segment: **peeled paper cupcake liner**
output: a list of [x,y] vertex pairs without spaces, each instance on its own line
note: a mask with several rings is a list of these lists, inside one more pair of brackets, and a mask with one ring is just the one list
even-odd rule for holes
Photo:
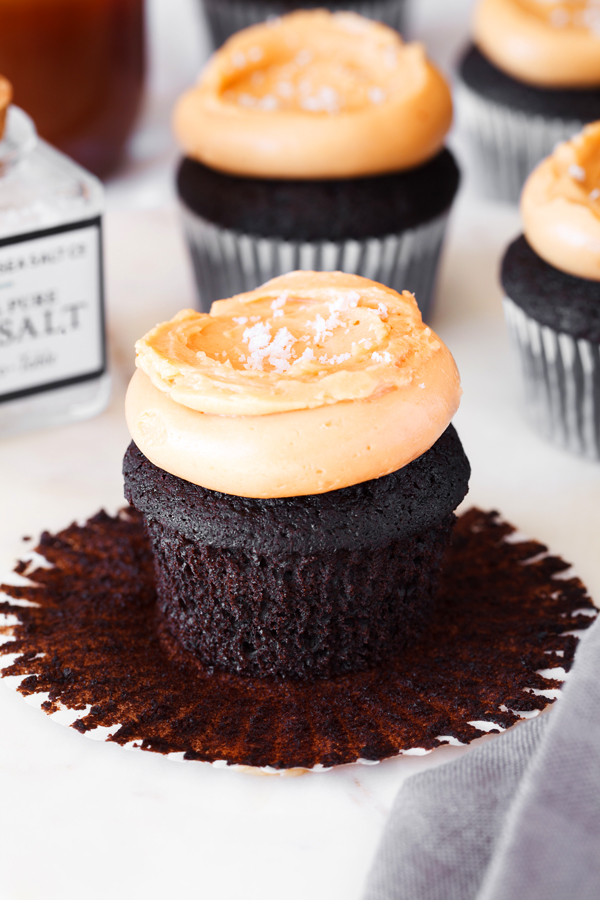
[[448,217],[447,212],[416,228],[378,238],[359,240],[301,242],[242,234],[215,226],[182,206],[183,222],[190,249],[200,296],[200,309],[208,312],[213,301],[252,290],[274,277],[299,269],[315,271],[340,271],[363,276],[386,285],[400,292],[406,289],[414,293],[424,319],[429,313],[440,254]]
[[569,139],[583,128],[584,123],[578,120],[551,119],[538,115],[532,115],[498,104],[478,95],[463,82],[459,81],[456,87],[455,100],[459,128],[467,139],[472,171],[479,189],[490,199],[518,203],[522,187],[529,174],[542,159],[551,154],[558,143]]
[[0,585],[0,677],[35,706],[84,735],[132,749],[158,752],[174,760],[190,760],[269,773],[296,774],[347,764],[371,764],[400,754],[421,756],[445,744],[467,744],[487,732],[503,730],[542,711],[555,698],[574,657],[579,631],[591,625],[598,612],[571,567],[536,541],[527,540],[495,514],[473,509],[459,517],[445,563],[434,617],[414,648],[367,672],[305,682],[291,679],[239,677],[205,668],[166,633],[157,610],[152,556],[141,518],[132,508],[112,517],[101,511],[82,525],[74,524],[55,535],[44,532],[38,546],[17,565],[10,584]]
[[[280,3],[275,0],[264,0],[264,2],[253,2],[242,0],[201,0],[213,39],[214,45],[217,47],[224,43],[231,35],[238,31],[263,21],[292,11],[293,7]],[[350,10],[364,16],[384,23],[402,32],[405,26],[406,0],[370,0],[372,2],[344,3],[339,1],[331,3],[308,3],[314,7],[323,6],[335,11]],[[298,2],[298,7],[303,7],[302,2]]]
[[520,357],[525,389],[525,401],[529,415],[536,428],[543,436],[567,450],[592,459],[600,459],[600,345],[556,331],[530,317],[508,297],[504,299],[504,308],[509,332]]

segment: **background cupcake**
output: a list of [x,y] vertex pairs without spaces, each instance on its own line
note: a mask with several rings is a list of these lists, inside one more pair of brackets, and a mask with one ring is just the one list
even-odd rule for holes
[[457,371],[449,351],[422,321],[413,297],[343,273],[294,273],[274,280],[256,291],[214,304],[210,316],[187,309],[137,342],[137,368],[125,404],[132,440],[124,465],[126,498],[144,515],[154,552],[159,606],[168,630],[206,665],[241,674],[295,677],[328,676],[369,668],[414,640],[432,610],[440,565],[454,523],[453,511],[466,493],[470,467],[450,422],[461,395]]
[[469,140],[474,171],[483,190],[491,198],[517,202],[524,180],[539,161],[551,152],[558,142],[566,140],[581,129],[585,123],[600,118],[600,6],[593,0],[480,0],[474,14],[474,44],[468,48],[460,64],[456,99],[459,121]]
[[333,0],[333,2],[319,2],[319,0],[201,0],[214,44],[217,48],[235,32],[268,19],[280,16],[296,9],[327,8],[332,11],[351,11],[372,19],[380,21],[402,32],[405,25],[407,0]]
[[415,293],[422,311],[426,313],[433,286],[447,216],[458,185],[458,171],[451,154],[442,147],[453,114],[448,86],[417,44],[405,44],[394,30],[349,13],[331,14],[323,10],[293,13],[271,24],[258,25],[234,36],[211,60],[198,85],[182,97],[175,110],[175,130],[186,155],[178,171],[178,190],[204,310],[213,300],[251,289],[272,277],[297,268],[353,272]]
[[531,174],[524,188],[521,204],[525,233],[509,247],[502,264],[502,282],[506,293],[505,310],[510,332],[521,358],[528,409],[536,427],[547,437],[570,450],[592,458],[600,458],[600,121],[587,127],[569,142],[562,145]]

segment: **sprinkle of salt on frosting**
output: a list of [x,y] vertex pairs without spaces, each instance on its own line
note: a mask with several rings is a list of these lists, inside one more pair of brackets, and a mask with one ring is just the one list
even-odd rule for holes
[[316,319],[312,322],[306,323],[315,329],[315,339],[317,343],[323,340],[327,337],[331,337],[334,329],[345,324],[340,319],[338,313],[347,311],[357,306],[360,300],[360,294],[355,291],[349,291],[337,296],[334,300],[327,303],[330,314],[326,320],[321,314],[317,314]]
[[339,112],[340,106],[340,100],[338,92],[330,86],[322,86],[316,93],[311,96],[304,96],[300,101],[300,106],[304,109],[310,112],[325,112],[332,114]]
[[596,200],[600,198],[600,189],[596,188],[595,188],[590,192],[589,197],[592,200]]
[[288,291],[284,291],[279,297],[272,301],[270,305],[273,311],[272,318],[281,317],[285,314],[284,313],[282,307],[286,304],[288,297]]
[[315,357],[313,349],[307,347],[303,352],[300,357],[299,357],[294,361],[294,365],[295,365],[304,361],[307,362],[313,361]]
[[243,334],[243,342],[248,344],[249,354],[245,368],[264,372],[264,363],[265,359],[272,366],[278,374],[282,374],[290,368],[290,359],[294,340],[293,336],[286,327],[280,328],[273,337],[271,333],[271,324],[267,322],[257,322],[256,324],[246,329]]
[[371,103],[376,104],[382,103],[386,99],[386,95],[384,91],[378,86],[372,86],[368,91],[368,97]]
[[392,359],[391,355],[388,350],[381,353],[375,350],[371,355],[371,359],[375,362],[382,363],[391,363]]
[[351,354],[348,352],[342,354],[336,355],[330,357],[325,354],[319,358],[319,363],[326,365],[332,365],[341,364],[351,358]]
[[586,173],[584,168],[575,164],[569,165],[568,172],[569,176],[575,180],[580,182],[584,182],[586,178]]

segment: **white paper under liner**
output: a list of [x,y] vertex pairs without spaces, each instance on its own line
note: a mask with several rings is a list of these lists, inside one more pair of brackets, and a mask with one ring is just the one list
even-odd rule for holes
[[517,203],[525,180],[539,162],[552,153],[557,144],[570,138],[584,127],[584,123],[578,119],[569,120],[533,115],[501,105],[477,94],[463,82],[458,81],[455,92],[455,102],[458,126],[467,139],[471,168],[478,187],[489,199]]
[[512,342],[518,351],[523,377],[527,410],[535,427],[543,436],[567,450],[592,459],[600,459],[600,345],[584,339],[578,339],[541,324],[529,316],[507,296],[504,300],[505,315]]
[[[230,36],[237,31],[286,12],[291,12],[294,7],[286,7],[275,0],[265,0],[261,3],[248,0],[202,0],[215,47],[219,46]],[[368,18],[383,22],[401,32],[404,30],[406,0],[366,0],[362,2],[349,4],[352,11]],[[323,2],[321,6],[340,10],[346,8],[342,2],[332,3]],[[302,1],[298,0],[298,7],[302,7]]]
[[182,214],[195,272],[202,311],[208,312],[213,301],[252,290],[272,278],[299,269],[315,271],[340,271],[360,275],[382,283],[400,292],[405,289],[414,292],[424,319],[429,314],[440,253],[448,217],[447,212],[418,227],[382,237],[362,240],[300,242],[247,235],[215,226],[181,204]]

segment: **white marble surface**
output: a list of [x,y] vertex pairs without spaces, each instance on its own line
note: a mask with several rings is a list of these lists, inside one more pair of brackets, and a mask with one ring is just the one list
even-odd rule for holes
[[[195,763],[181,763],[87,739],[53,722],[0,683],[0,769],[2,776],[0,863],[0,900],[94,900],[107,897],[249,900],[357,900],[394,795],[405,776],[468,752],[465,748],[443,748],[423,758],[400,758],[370,767],[353,766],[300,778],[254,777]],[[152,93],[134,143],[135,160],[109,187],[106,256],[109,320],[114,388],[111,406],[97,419],[64,428],[26,434],[0,442],[0,573],[6,574],[23,548],[19,538],[85,518],[101,506],[114,511],[122,502],[120,463],[128,438],[122,412],[124,388],[132,367],[132,344],[151,324],[194,302],[192,282],[174,208],[171,175],[175,152],[164,123],[173,94],[192,78],[203,50],[203,35],[194,18],[191,0],[152,0]],[[456,422],[474,471],[467,503],[500,510],[508,519],[573,562],[595,597],[600,599],[597,545],[600,523],[600,468],[544,444],[529,429],[522,416],[503,323],[496,272],[502,249],[520,227],[515,210],[478,202],[465,183],[454,213],[440,277],[434,324],[454,353],[463,377],[464,400]],[[466,34],[468,0],[420,0],[413,28],[447,65]]]

